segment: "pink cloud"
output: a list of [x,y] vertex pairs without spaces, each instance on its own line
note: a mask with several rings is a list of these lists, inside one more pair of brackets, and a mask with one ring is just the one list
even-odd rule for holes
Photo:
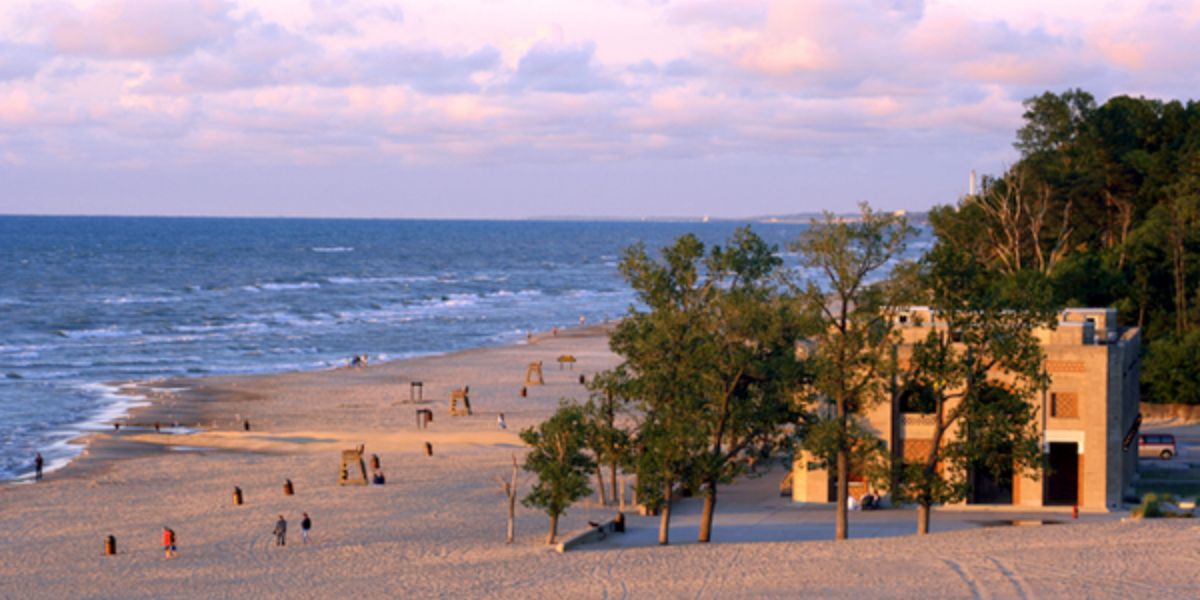
[[182,54],[231,34],[237,25],[229,15],[234,6],[225,0],[104,0],[84,10],[63,6],[49,10],[45,20],[47,42],[56,52],[100,58],[146,58]]

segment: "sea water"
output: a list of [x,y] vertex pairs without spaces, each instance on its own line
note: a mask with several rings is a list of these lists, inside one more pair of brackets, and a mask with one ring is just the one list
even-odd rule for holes
[[[116,393],[120,382],[209,375],[325,369],[345,365],[350,356],[367,354],[372,362],[523,341],[526,333],[622,316],[636,300],[616,268],[623,248],[642,241],[652,251],[689,232],[709,244],[724,242],[739,223],[345,220],[62,217],[0,217],[0,480],[29,476],[34,452],[41,451],[50,466],[62,465],[79,451],[67,442],[86,429],[106,428],[139,400]],[[802,225],[760,224],[754,230],[782,249],[802,232]],[[783,250],[785,261],[794,268],[796,256]]]

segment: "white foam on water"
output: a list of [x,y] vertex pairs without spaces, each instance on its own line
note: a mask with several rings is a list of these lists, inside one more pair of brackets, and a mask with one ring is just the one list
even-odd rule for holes
[[316,282],[269,282],[267,283],[260,283],[253,286],[245,286],[248,288],[254,288],[259,290],[278,291],[285,291],[309,289],[316,289],[322,286]]
[[182,298],[175,296],[148,296],[144,297],[138,296],[120,296],[100,299],[100,303],[105,304],[116,305],[146,303],[160,304],[163,303],[174,303],[182,301]]
[[114,326],[109,327],[77,330],[60,330],[57,332],[60,336],[73,339],[86,338],[101,338],[128,337],[142,335],[143,331],[135,329],[129,330],[119,328]]
[[360,285],[375,284],[428,282],[437,281],[437,277],[433,276],[405,276],[371,277],[335,276],[325,279],[330,283],[340,285]]
[[128,418],[130,411],[135,408],[146,406],[151,404],[143,395],[129,393],[139,387],[132,384],[115,385],[104,383],[86,383],[76,387],[102,399],[103,403],[94,413],[77,425],[77,427],[96,426],[107,426],[119,419]]
[[332,246],[330,247],[314,247],[310,248],[311,251],[317,253],[345,253],[354,251],[354,247],[338,246]]

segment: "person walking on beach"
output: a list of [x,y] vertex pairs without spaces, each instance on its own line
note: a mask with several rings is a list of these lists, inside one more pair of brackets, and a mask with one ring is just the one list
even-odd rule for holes
[[286,546],[286,538],[287,522],[283,516],[284,515],[279,515],[278,521],[276,523],[273,532],[276,539],[276,546]]
[[37,451],[34,462],[35,470],[35,481],[39,481],[43,479],[43,472],[44,460],[42,455]]
[[505,418],[503,413],[499,413],[498,418],[498,425],[499,429],[504,430],[507,428]]
[[308,513],[304,512],[303,515],[303,519],[301,523],[302,533],[302,540],[304,544],[308,544],[309,542],[310,531],[312,524],[311,518],[309,517]]
[[177,555],[176,540],[175,532],[171,528],[164,526],[162,533],[162,541],[164,549],[165,559],[171,559]]

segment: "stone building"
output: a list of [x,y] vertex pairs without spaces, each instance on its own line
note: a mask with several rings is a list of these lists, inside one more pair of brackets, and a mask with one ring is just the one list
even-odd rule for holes
[[[1052,382],[1036,397],[1028,399],[1037,407],[1037,427],[1051,471],[1034,477],[1027,473],[996,477],[985,470],[969,473],[972,490],[965,504],[1010,505],[1014,507],[1077,506],[1084,510],[1101,511],[1119,509],[1136,469],[1137,447],[1122,450],[1122,440],[1133,425],[1139,407],[1139,329],[1118,327],[1116,309],[1069,308],[1061,311],[1057,328],[1036,331],[1045,353],[1045,369]],[[862,421],[884,443],[893,456],[924,457],[932,440],[933,421],[930,415],[907,411],[898,394],[892,394],[892,399],[871,407]],[[802,453],[793,464],[792,495],[796,502],[828,502],[835,498],[833,476]],[[903,340],[896,353],[903,364],[913,342],[925,338],[932,321],[930,308],[910,307],[897,312],[896,323]],[[851,473],[851,494],[859,497],[868,490],[862,477]]]

